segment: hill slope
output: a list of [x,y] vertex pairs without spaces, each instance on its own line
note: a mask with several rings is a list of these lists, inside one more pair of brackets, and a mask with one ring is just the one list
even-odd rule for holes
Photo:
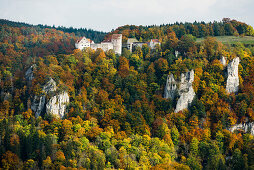
[[[254,43],[254,37],[252,36],[218,36],[214,37],[217,38],[215,39],[223,43],[224,44],[230,44],[232,45],[237,43],[241,43],[245,45],[252,45],[253,47]],[[199,38],[195,41],[197,42],[201,42],[204,41],[205,38]]]
[[64,32],[67,33],[73,33],[76,35],[74,36],[80,37],[84,36],[91,39],[96,42],[101,42],[106,34],[105,32],[97,31],[91,29],[81,28],[77,28],[69,27],[69,28],[61,26],[57,27],[44,25],[34,25],[21,22],[17,22],[1,19],[0,20],[0,25],[5,25],[13,27],[30,27],[44,29],[46,28],[59,30]]
[[[155,27],[143,27],[127,26],[114,31],[125,34],[125,38],[131,36],[140,36],[143,41],[158,37],[162,40],[161,46],[156,46],[153,50],[146,45],[136,48],[132,53],[125,48],[121,56],[115,55],[114,51],[107,51],[87,49],[82,51],[73,48],[77,36],[73,33],[68,33],[52,28],[42,28],[38,27],[1,25],[0,38],[0,167],[6,169],[155,169],[254,169],[254,140],[253,136],[254,120],[254,52],[253,47],[240,45],[232,46],[225,45],[212,37],[205,38],[203,42],[197,43],[194,36],[186,33],[180,37],[173,29],[183,27],[178,25]],[[192,92],[192,98],[185,108],[176,113],[178,102],[185,98],[189,100],[189,96],[185,95],[188,91]],[[232,84],[236,84],[238,91],[230,94],[227,89],[228,76]],[[168,89],[173,91],[173,98],[164,98]],[[58,118],[60,112],[64,114],[62,118]],[[231,69],[228,74],[228,65]]]
[[144,26],[126,25],[118,28],[112,33],[122,33],[123,35],[123,42],[127,41],[127,38],[132,38],[134,37],[141,41],[147,41],[150,39],[160,39],[161,41],[165,39],[165,37],[169,36],[169,33],[173,31],[179,39],[184,35],[186,34],[190,34],[198,38],[210,36],[230,36],[235,35],[254,36],[254,32],[253,28],[249,25],[245,23],[227,18],[224,18],[223,21],[219,22],[216,21],[207,23],[203,22],[185,23],[179,23],[177,22],[173,24],[165,24],[157,26]]

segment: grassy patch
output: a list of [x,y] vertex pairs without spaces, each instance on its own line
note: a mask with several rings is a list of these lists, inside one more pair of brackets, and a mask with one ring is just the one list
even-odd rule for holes
[[[238,36],[216,36],[215,38],[219,41],[223,43],[224,44],[230,44],[232,45],[238,43],[236,42],[240,42],[244,44],[245,45],[254,45],[254,37],[248,36],[242,36],[244,37]],[[206,38],[197,38],[196,42],[198,42],[198,43],[203,41]]]

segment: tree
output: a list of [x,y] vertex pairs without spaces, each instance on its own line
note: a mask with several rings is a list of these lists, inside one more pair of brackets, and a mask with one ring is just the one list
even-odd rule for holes
[[236,149],[235,149],[232,156],[232,160],[229,162],[231,162],[230,165],[231,165],[230,167],[235,170],[243,169],[245,168],[244,165],[243,156],[240,150],[238,148]]
[[46,169],[51,169],[52,165],[52,162],[50,156],[46,156],[48,157],[44,160],[43,161],[43,168]]
[[189,34],[185,34],[187,35],[183,35],[178,43],[177,49],[182,55],[186,55],[187,52],[192,51],[194,50],[194,52],[196,47],[195,44],[195,37]]
[[10,151],[7,151],[7,152],[3,154],[1,162],[2,162],[2,165],[4,169],[21,169],[22,165],[20,161],[18,156]]
[[129,61],[124,57],[120,57],[119,60],[119,68],[118,66],[119,71],[119,75],[124,78],[128,76],[129,74]]

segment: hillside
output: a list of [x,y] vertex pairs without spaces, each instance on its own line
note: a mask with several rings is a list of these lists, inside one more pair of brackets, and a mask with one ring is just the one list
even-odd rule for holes
[[54,29],[65,32],[66,33],[73,33],[78,37],[82,37],[84,36],[91,39],[96,42],[101,42],[106,34],[105,32],[97,31],[91,29],[81,28],[75,28],[71,27],[67,28],[62,26],[55,27],[55,26],[39,25],[34,25],[21,22],[15,22],[7,20],[1,19],[0,20],[0,25],[4,25],[12,27],[22,27],[33,28],[37,30],[42,30],[47,28],[50,29]]
[[[105,52],[101,49],[93,50],[89,48],[82,50],[74,49],[74,44],[79,36],[71,32],[50,28],[9,22],[1,25],[0,34],[0,168],[7,169],[147,169],[236,169],[254,169],[254,47],[240,44],[233,46],[225,45],[214,37],[208,36],[197,43],[196,37],[204,37],[202,29],[198,29],[195,33],[187,31],[194,27],[211,28],[218,22],[210,23],[195,23],[154,26],[123,26],[107,34],[105,38],[114,33],[122,33],[124,42],[130,37],[134,37],[144,42],[157,37],[162,43],[151,48],[145,44],[141,47],[136,47],[132,53],[125,48],[120,56],[111,50]],[[244,27],[251,29],[248,25],[238,21],[226,20],[218,23],[223,34],[228,34],[225,30],[228,26],[233,29],[235,34],[249,35],[252,31],[241,31]],[[231,35],[225,38],[232,39]]]
[[[252,36],[216,36],[216,38],[215,36],[216,40],[222,42],[224,44],[228,44],[233,45],[239,43],[241,43],[247,46],[248,45],[254,46],[254,37]],[[201,42],[204,41],[204,38],[199,38],[195,41],[197,42]]]
[[134,37],[141,41],[147,41],[150,39],[158,39],[162,41],[169,35],[169,33],[173,31],[176,35],[179,40],[183,35],[187,34],[191,34],[193,36],[197,38],[201,38],[209,36],[236,36],[240,35],[245,36],[254,36],[254,32],[253,27],[245,23],[227,18],[225,18],[219,22],[216,21],[207,23],[203,22],[185,23],[178,23],[178,22],[171,24],[166,24],[155,26],[157,25],[151,26],[142,26],[128,25],[122,26],[113,31],[113,33],[119,33],[123,34],[123,42],[127,41],[127,38],[132,38]]

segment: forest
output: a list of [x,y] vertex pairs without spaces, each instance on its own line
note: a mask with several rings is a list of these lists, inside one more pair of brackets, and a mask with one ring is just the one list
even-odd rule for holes
[[[142,26],[126,25],[118,28],[109,33],[97,32],[93,30],[43,26],[37,26],[4,20],[0,20],[0,167],[4,169],[125,169],[184,169],[188,170],[215,169],[227,170],[254,169],[254,142],[253,133],[242,130],[229,131],[231,127],[238,124],[254,122],[254,47],[238,43],[233,46],[223,44],[215,39],[214,36],[254,36],[254,30],[249,24],[226,18],[219,22],[201,23],[179,23],[156,26]],[[134,37],[143,42],[158,38],[161,44],[152,49],[145,45],[138,47],[132,52],[124,48],[121,56],[115,54],[113,50],[105,52],[101,49],[93,50],[89,48],[81,50],[74,48],[75,41],[84,35],[93,40],[100,41],[115,33],[123,34],[123,42]],[[188,108],[176,113],[175,108],[179,95],[176,99],[164,98],[164,91],[168,75],[173,74],[177,80],[182,74],[191,70],[195,71],[192,85],[196,95]],[[69,100],[64,116],[60,118],[46,112],[44,108],[38,117],[32,107],[36,97],[40,96],[46,100],[63,91],[67,92]],[[227,60],[227,64],[238,56],[240,60],[239,69],[239,89],[237,93],[230,93],[226,91],[227,68],[219,61],[223,55]],[[51,79],[56,83],[56,90],[47,94],[44,88]],[[27,79],[26,74],[32,65],[32,78]],[[204,37],[203,42],[196,42],[196,38]],[[179,55],[174,55],[177,50]]]

